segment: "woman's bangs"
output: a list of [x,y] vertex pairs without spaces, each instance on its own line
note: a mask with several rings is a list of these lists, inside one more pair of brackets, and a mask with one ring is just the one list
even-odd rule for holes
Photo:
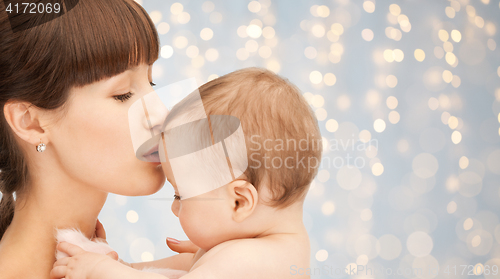
[[[78,5],[63,16],[62,32],[67,33],[67,58],[66,62],[70,64],[68,68],[73,69],[72,75],[73,85],[82,86],[109,77],[116,75],[142,63],[150,65],[159,58],[159,39],[154,25],[144,9],[134,1],[111,1],[79,1]],[[80,5],[93,5],[93,8],[77,7]],[[91,15],[87,13],[94,11]]]

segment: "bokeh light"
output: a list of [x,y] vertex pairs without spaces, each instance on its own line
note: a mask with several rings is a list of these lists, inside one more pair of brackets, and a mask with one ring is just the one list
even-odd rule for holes
[[[304,223],[311,241],[311,267],[330,265],[336,261],[343,266],[381,265],[395,269],[439,266],[440,276],[415,276],[419,278],[440,278],[446,265],[462,264],[479,268],[500,263],[500,187],[498,183],[500,174],[500,58],[498,54],[499,2],[495,1],[410,1],[353,1],[343,0],[324,2],[261,0],[224,2],[200,0],[171,2],[139,1],[149,13],[158,31],[161,43],[160,58],[153,66],[154,83],[165,86],[179,80],[194,77],[200,85],[237,69],[254,66],[266,68],[287,78],[300,89],[317,119],[323,138],[323,157],[317,177],[313,180],[304,204]],[[165,236],[187,239],[178,220],[170,210],[172,187],[168,184],[152,197],[122,197],[111,194],[100,216],[107,230],[109,242],[126,261],[151,261],[174,254],[165,247]],[[332,278],[321,273],[310,278]],[[482,274],[483,278],[497,278]]]

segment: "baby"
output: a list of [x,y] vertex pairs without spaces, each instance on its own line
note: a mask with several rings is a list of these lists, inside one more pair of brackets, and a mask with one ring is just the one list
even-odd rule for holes
[[[172,205],[172,211],[179,219],[182,227],[189,239],[201,249],[184,264],[188,273],[180,278],[186,279],[211,278],[217,279],[252,278],[310,278],[306,275],[297,275],[294,268],[308,268],[310,256],[309,238],[303,223],[303,203],[311,182],[316,175],[321,157],[322,141],[317,122],[308,104],[294,85],[269,71],[256,68],[249,68],[233,72],[202,85],[198,90],[208,122],[197,116],[196,108],[186,100],[173,107],[166,120],[165,132],[176,123],[198,123],[181,130],[185,134],[203,136],[204,123],[208,124],[212,144],[225,141],[216,134],[217,127],[223,126],[235,133],[234,123],[241,125],[246,153],[230,154],[237,144],[237,138],[222,144],[229,168],[221,168],[214,160],[203,157],[183,169],[193,171],[192,176],[210,176],[207,181],[222,177],[229,169],[232,179],[223,185],[210,188],[200,185],[185,185],[173,158],[184,154],[188,151],[197,152],[201,149],[185,148],[181,151],[167,147],[170,141],[163,139],[164,149],[160,148],[160,154],[166,153],[162,165],[167,178],[175,190],[175,199]],[[108,256],[87,252],[77,246],[62,241],[57,248],[71,257],[57,260],[51,273],[51,278],[169,278],[159,274],[141,272]],[[197,164],[215,165],[210,172],[198,171]],[[182,269],[165,261],[163,267]],[[238,158],[244,155],[244,165]]]

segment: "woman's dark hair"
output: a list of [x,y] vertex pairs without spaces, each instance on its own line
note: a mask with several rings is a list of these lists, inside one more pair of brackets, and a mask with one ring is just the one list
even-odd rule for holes
[[[0,239],[11,222],[14,214],[14,195],[25,192],[30,178],[27,163],[3,112],[5,104],[10,101],[24,101],[42,109],[52,110],[59,108],[66,102],[70,88],[83,86],[118,74],[141,63],[152,64],[159,56],[159,41],[155,26],[144,9],[132,0],[82,0],[73,2],[77,4],[61,16],[48,21],[49,14],[39,14],[19,13],[9,19],[4,3],[9,2],[14,4],[19,1],[0,1],[0,189],[2,196],[0,203]],[[19,23],[23,26],[11,26],[12,22]]]

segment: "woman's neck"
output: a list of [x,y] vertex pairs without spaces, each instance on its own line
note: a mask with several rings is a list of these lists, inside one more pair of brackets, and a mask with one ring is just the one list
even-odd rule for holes
[[13,220],[4,235],[0,243],[0,270],[3,265],[12,267],[15,277],[19,278],[18,274],[30,274],[29,278],[48,278],[51,269],[55,258],[55,229],[62,228],[78,228],[89,238],[93,236],[97,217],[105,202],[107,193],[96,190],[86,185],[78,185],[78,183],[49,183],[54,181],[29,186],[29,195],[19,195],[17,201]]

